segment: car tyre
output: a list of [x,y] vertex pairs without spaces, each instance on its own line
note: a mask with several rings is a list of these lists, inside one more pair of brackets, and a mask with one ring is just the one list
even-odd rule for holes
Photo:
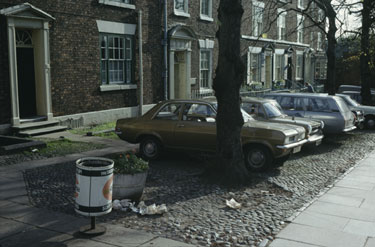
[[251,171],[257,172],[266,170],[270,168],[273,160],[272,154],[271,153],[266,147],[257,145],[252,145],[245,148],[244,153],[245,159],[245,163],[248,169]]
[[154,160],[158,158],[159,158],[160,155],[162,150],[162,146],[160,141],[157,138],[153,137],[146,137],[142,139],[140,143],[140,152],[143,159],[148,160]]
[[375,117],[373,116],[367,116],[365,120],[365,124],[366,128],[370,129],[374,129],[375,125]]

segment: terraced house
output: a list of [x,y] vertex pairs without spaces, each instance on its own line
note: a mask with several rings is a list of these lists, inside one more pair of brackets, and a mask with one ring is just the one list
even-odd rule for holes
[[[77,126],[114,120],[121,117],[128,117],[140,114],[139,105],[146,109],[154,103],[166,98],[189,98],[212,94],[212,80],[217,61],[218,45],[215,36],[217,28],[217,10],[220,0],[161,0],[157,1],[139,0],[84,0],[80,1],[66,0],[31,0],[27,3],[19,0],[0,0],[0,132],[6,132],[12,129],[19,132],[34,133],[31,129],[41,127],[45,132],[60,128],[55,125]],[[272,82],[299,81],[312,81],[324,76],[324,60],[320,65],[318,57],[323,53],[323,35],[318,31],[309,31],[306,27],[307,20],[295,11],[286,11],[289,7],[300,6],[302,0],[275,1],[254,1],[244,1],[245,10],[242,33],[242,50],[248,66],[245,84],[261,84],[265,88],[271,88]],[[277,22],[273,22],[266,18],[268,12],[273,13],[280,13]]]

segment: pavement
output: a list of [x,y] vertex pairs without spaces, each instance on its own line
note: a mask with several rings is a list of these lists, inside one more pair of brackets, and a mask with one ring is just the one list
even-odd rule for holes
[[279,233],[269,247],[314,247],[318,246],[331,247],[375,247],[375,152],[373,152],[351,169],[345,173],[343,177],[337,180],[335,184],[312,202],[297,213],[296,217]]
[[23,171],[27,169],[73,161],[83,157],[94,156],[101,156],[112,153],[134,149],[138,145],[132,145],[123,141],[113,140],[91,136],[85,136],[75,135],[65,131],[41,136],[39,137],[48,138],[58,138],[62,136],[74,141],[80,141],[100,143],[108,146],[103,149],[90,151],[82,153],[41,160],[30,161],[8,166],[0,166],[0,247],[115,247],[183,247],[194,246],[180,242],[164,238],[142,231],[129,229],[122,226],[109,223],[97,223],[97,226],[106,228],[106,233],[102,235],[89,238],[82,237],[78,232],[81,227],[90,225],[90,217],[77,217],[44,209],[34,207],[30,204],[23,176]]
[[[42,160],[30,161],[8,166],[0,166],[0,247],[22,246],[39,247],[118,247],[122,246],[131,247],[146,246],[151,247],[177,247],[194,246],[180,242],[160,237],[143,231],[128,229],[122,226],[109,223],[98,223],[107,228],[107,232],[103,235],[90,238],[84,238],[78,234],[79,228],[90,224],[90,219],[86,217],[77,217],[34,207],[30,204],[23,177],[23,171],[26,169],[72,161],[89,156],[100,156],[115,152],[130,150],[138,147],[122,141],[93,137],[73,135],[68,132],[60,132],[42,136],[46,138],[58,138],[62,136],[71,140],[93,142],[107,144],[108,148]],[[373,152],[338,179],[335,183],[312,202],[302,208],[290,219],[290,223],[278,234],[273,242],[265,242],[263,246],[274,247],[375,247],[375,152]]]

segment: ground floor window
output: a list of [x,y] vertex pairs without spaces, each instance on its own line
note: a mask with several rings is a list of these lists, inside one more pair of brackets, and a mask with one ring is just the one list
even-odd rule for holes
[[303,54],[297,54],[296,69],[296,77],[297,81],[299,79],[303,79]]
[[102,84],[120,84],[129,83],[133,82],[133,36],[127,35],[101,34],[100,37],[101,59],[101,80]]
[[284,78],[284,71],[283,73],[284,64],[285,60],[284,55],[280,55],[276,54],[275,61],[275,81],[282,81]]
[[260,82],[261,80],[261,53],[250,53],[249,56],[249,79],[250,79],[249,83],[256,82]]
[[200,88],[210,88],[211,86],[211,74],[212,76],[211,67],[212,69],[211,63],[212,54],[211,56],[211,50],[201,50],[200,53]]
[[326,79],[327,63],[325,60],[317,60],[315,63],[315,79]]

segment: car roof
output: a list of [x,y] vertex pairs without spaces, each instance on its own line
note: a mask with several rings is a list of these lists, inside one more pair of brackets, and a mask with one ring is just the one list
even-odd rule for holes
[[336,96],[326,94],[324,93],[267,93],[266,96],[269,95],[276,96],[274,95],[287,96],[292,96],[309,97],[317,97],[321,98],[328,97],[333,98]]
[[240,97],[242,98],[242,102],[247,102],[262,103],[274,101],[273,99],[264,98],[258,97],[250,97],[246,96],[248,97]]
[[206,97],[202,99],[172,99],[159,102],[160,103],[164,103],[162,104],[169,103],[195,103],[199,102],[204,103],[213,103],[217,102],[216,97],[212,96],[213,97]]

